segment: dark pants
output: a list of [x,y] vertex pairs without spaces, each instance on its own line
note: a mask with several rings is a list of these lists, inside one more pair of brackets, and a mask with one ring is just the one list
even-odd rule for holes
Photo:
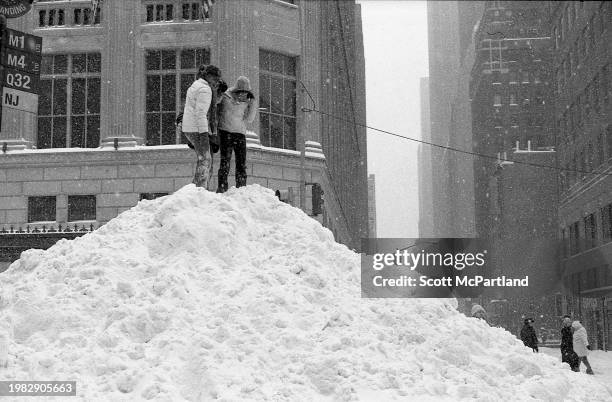
[[197,156],[197,160],[193,182],[198,187],[208,188],[208,184],[210,181],[212,173],[212,164],[213,160],[210,151],[208,134],[204,133],[184,132],[186,137],[194,147]]
[[562,362],[568,363],[573,371],[579,371],[580,360],[573,350],[563,350],[562,353]]
[[235,153],[236,163],[235,175],[236,181],[236,187],[246,186],[247,177],[246,168],[246,138],[244,134],[238,133],[231,133],[223,130],[219,130],[220,144],[220,167],[218,171],[218,187],[217,192],[222,193],[228,190],[228,184],[227,180],[229,175],[232,151]]

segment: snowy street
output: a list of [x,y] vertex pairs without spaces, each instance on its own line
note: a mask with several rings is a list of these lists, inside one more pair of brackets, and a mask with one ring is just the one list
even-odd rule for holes
[[[597,350],[598,351],[593,351],[589,354],[588,358],[595,374],[595,378],[612,392],[612,352],[608,352]],[[557,348],[541,348],[540,350],[549,355],[560,359],[560,350]],[[580,371],[584,374],[585,368],[583,364]]]
[[325,0],[0,0],[0,402],[530,402],[612,402],[612,31],[612,1]]

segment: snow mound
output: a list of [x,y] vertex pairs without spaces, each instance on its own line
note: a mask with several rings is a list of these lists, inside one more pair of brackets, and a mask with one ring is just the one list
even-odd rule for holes
[[419,299],[377,300],[360,299],[360,256],[335,242],[331,233],[301,211],[277,200],[272,191],[255,184],[220,195],[188,185],[168,197],[142,202],[94,232],[70,241],[64,239],[48,250],[28,250],[0,276],[0,338],[8,349],[0,373],[1,380],[76,380],[80,400],[238,401],[353,400],[478,400],[609,401],[612,397],[602,385],[585,375],[574,373],[550,356],[535,355],[509,333],[458,313],[452,301]]

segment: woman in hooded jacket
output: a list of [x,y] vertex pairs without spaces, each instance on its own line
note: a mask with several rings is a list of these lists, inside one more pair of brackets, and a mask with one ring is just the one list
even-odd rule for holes
[[590,347],[586,330],[579,321],[575,321],[572,323],[573,337],[573,349],[579,358],[580,362],[584,363],[587,368],[586,373],[589,374],[594,374],[591,367],[587,357]]
[[236,160],[236,187],[246,186],[247,177],[246,168],[246,136],[247,124],[252,123],[256,115],[257,108],[255,98],[250,85],[250,80],[246,77],[242,76],[237,79],[236,84],[223,94],[218,106],[219,110],[218,130],[220,139],[220,167],[218,173],[218,194],[226,191],[228,187],[227,179],[230,169],[231,156],[233,150]]

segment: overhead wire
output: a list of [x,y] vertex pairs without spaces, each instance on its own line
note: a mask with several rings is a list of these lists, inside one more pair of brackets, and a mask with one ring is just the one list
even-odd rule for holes
[[434,147],[482,158],[490,159],[500,162],[507,162],[535,167],[567,172],[572,172],[591,175],[601,175],[612,176],[612,172],[598,171],[594,170],[590,171],[560,167],[551,165],[548,165],[525,161],[508,159],[499,155],[489,155],[438,144],[402,135],[389,131],[370,126],[369,125],[349,120],[339,116],[313,108],[302,107],[302,112],[315,112],[347,123],[352,124],[385,134]]

